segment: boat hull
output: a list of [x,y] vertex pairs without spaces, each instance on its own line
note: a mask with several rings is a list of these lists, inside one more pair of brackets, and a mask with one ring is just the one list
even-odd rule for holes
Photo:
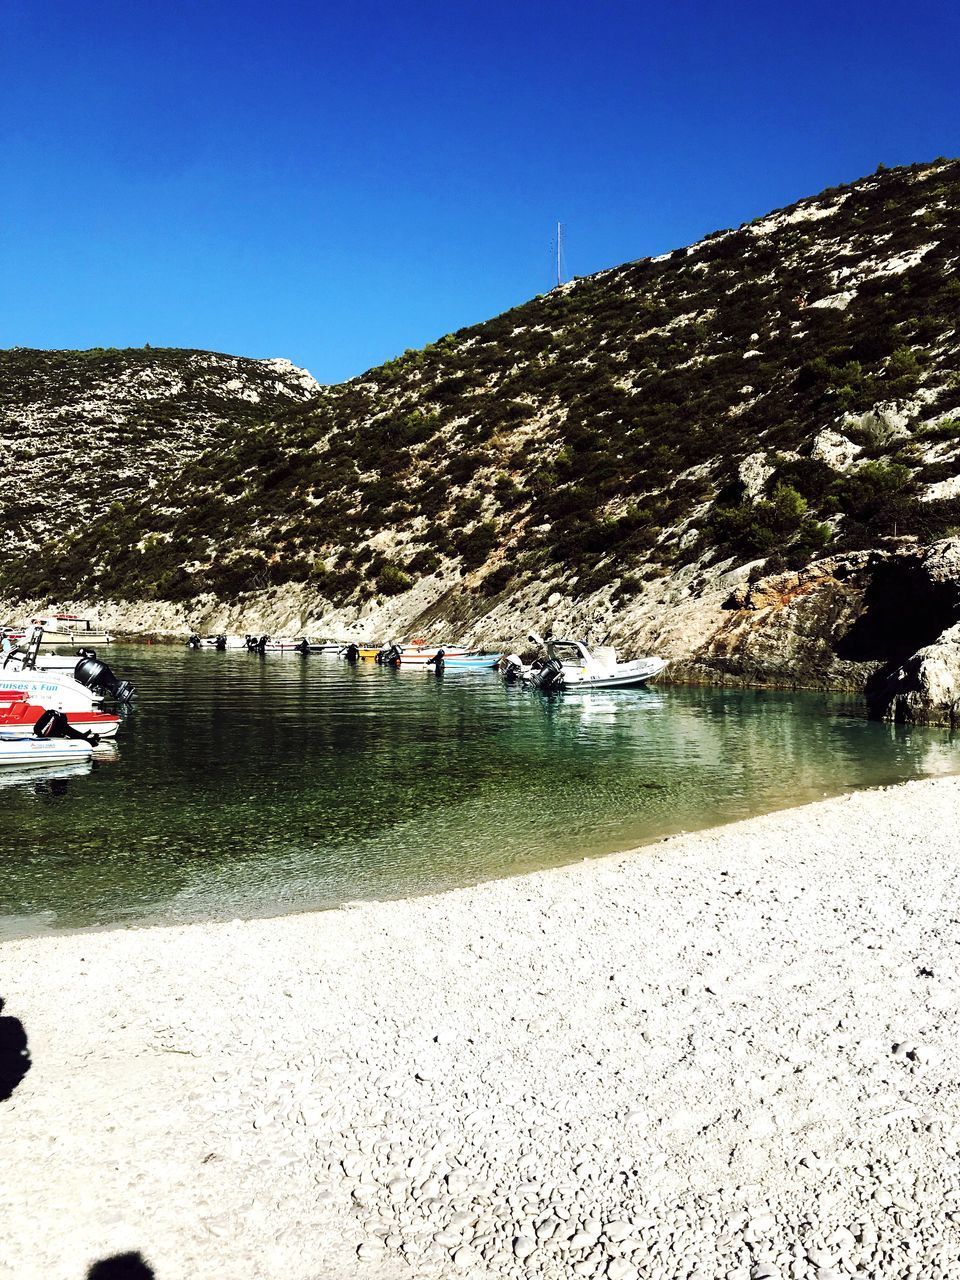
[[97,710],[102,699],[70,676],[55,673],[29,672],[14,672],[7,668],[0,673],[0,683],[7,689],[23,693],[32,702],[45,709],[69,712],[77,712]]
[[498,666],[504,655],[498,654],[488,654],[460,657],[456,656],[450,657],[444,656],[443,663],[443,670],[481,670],[492,669]]
[[651,673],[636,673],[622,676],[596,677],[584,677],[577,679],[565,680],[565,688],[570,691],[589,690],[596,689],[635,688],[642,687],[655,681],[661,673],[659,670]]
[[44,630],[40,643],[41,650],[48,650],[63,646],[73,645],[85,647],[93,647],[112,644],[114,639],[106,632],[94,631],[77,631],[51,632]]
[[91,758],[93,748],[89,742],[72,739],[46,739],[23,735],[10,739],[0,739],[0,766],[31,766],[82,762]]
[[[0,711],[0,740],[21,737],[30,733],[33,727],[45,712],[43,707],[21,701]],[[82,732],[90,732],[103,739],[116,737],[120,723],[120,717],[109,713],[93,712],[69,712],[65,715],[71,727]]]

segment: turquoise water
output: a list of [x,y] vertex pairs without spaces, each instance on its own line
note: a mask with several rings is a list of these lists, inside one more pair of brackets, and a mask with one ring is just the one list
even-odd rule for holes
[[866,722],[854,702],[815,694],[662,687],[554,696],[503,685],[493,673],[398,671],[319,658],[218,654],[174,648],[116,647],[104,653],[119,674],[135,679],[139,703],[123,727],[116,747],[73,776],[0,773],[0,937],[78,926],[227,917],[331,906],[360,897],[405,896],[629,847],[668,833],[711,825],[856,788],[960,770],[960,746],[940,731],[912,731]]

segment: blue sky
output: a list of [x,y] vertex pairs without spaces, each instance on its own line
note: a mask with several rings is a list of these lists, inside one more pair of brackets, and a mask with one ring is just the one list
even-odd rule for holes
[[806,0],[787,4],[701,0],[542,2],[519,0],[260,0],[93,0],[3,0],[0,20],[0,346],[195,346],[255,356],[286,355],[326,382],[340,379],[550,288],[554,222],[564,222],[569,275],[666,250],[875,168],[960,153],[960,78],[956,73],[960,12],[953,4]]

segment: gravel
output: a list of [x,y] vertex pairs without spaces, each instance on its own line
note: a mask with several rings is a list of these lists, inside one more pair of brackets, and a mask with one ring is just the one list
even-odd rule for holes
[[833,1276],[960,1278],[960,1059],[953,1048],[960,1005],[960,885],[959,780],[945,778],[868,792],[682,837],[628,854],[442,895],[269,920],[68,934],[8,942],[0,952],[0,995],[25,1028],[34,1065],[0,1110],[2,1254],[13,1276],[82,1278],[95,1259],[139,1249],[160,1280],[464,1276],[812,1280]]

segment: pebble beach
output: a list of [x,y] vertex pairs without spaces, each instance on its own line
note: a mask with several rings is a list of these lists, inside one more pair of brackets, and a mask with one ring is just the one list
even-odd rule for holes
[[660,842],[633,852],[432,896],[271,919],[73,933],[12,941],[0,948],[0,1017],[23,1024],[31,1065],[0,1106],[0,1277],[82,1280],[97,1261],[134,1251],[158,1280],[309,1280],[445,1276],[630,1280],[828,1280],[840,1276],[960,1278],[960,967],[960,779],[946,777],[859,793]]

